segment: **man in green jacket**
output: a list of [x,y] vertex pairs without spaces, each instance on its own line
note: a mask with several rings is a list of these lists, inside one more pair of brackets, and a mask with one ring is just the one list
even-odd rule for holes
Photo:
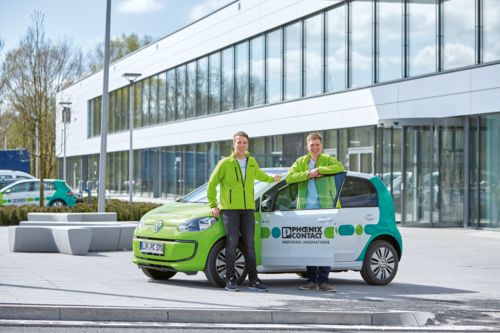
[[[226,291],[239,291],[239,287],[236,282],[235,269],[235,261],[236,251],[239,241],[239,233],[241,233],[247,271],[250,283],[249,289],[256,291],[268,291],[267,287],[258,279],[256,267],[256,260],[254,244],[255,220],[254,215],[255,208],[254,189],[254,179],[267,182],[279,181],[282,177],[278,175],[272,176],[268,175],[261,170],[256,161],[248,152],[249,138],[245,132],[240,131],[233,135],[233,153],[219,162],[210,177],[207,192],[207,196],[213,214],[216,218],[222,213],[223,222],[226,234],[226,250],[225,254],[226,264]],[[217,193],[216,188],[220,183],[220,209],[217,203]]]
[[[331,156],[322,153],[323,147],[321,134],[316,133],[308,134],[307,141],[308,154],[297,159],[290,169],[286,179],[287,183],[298,183],[297,209],[335,208],[335,203],[336,189],[334,177],[328,177],[321,179],[322,175],[327,175],[339,173],[344,171],[344,167],[338,160]],[[329,266],[307,266],[307,272],[308,282],[298,289],[306,290],[319,289],[325,291],[335,291],[334,287],[328,283],[328,279],[330,268]]]

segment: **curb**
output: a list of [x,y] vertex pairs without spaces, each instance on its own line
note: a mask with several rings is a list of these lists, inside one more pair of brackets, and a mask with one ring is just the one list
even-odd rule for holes
[[230,324],[307,324],[330,325],[401,326],[421,326],[433,323],[434,314],[425,312],[387,312],[383,313],[371,312],[344,312],[310,311],[258,310],[210,309],[151,308],[133,307],[98,307],[76,306],[26,305],[0,305],[0,319],[7,320],[41,320],[64,321],[103,321],[126,322],[152,322],[175,323],[207,323]]

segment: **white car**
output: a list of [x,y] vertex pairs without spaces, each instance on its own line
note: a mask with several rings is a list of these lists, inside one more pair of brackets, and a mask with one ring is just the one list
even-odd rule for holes
[[0,169],[0,189],[15,182],[19,180],[30,179],[34,179],[36,178],[27,173],[20,171],[14,170]]

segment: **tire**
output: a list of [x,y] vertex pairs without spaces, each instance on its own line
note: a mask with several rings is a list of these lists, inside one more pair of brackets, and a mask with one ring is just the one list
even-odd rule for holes
[[[225,249],[226,243],[225,238],[217,242],[212,248],[208,256],[206,266],[204,272],[209,282],[214,286],[225,287],[226,283],[225,276],[226,272]],[[237,247],[236,254],[236,276],[237,284],[241,284],[245,279],[247,272],[245,266],[245,259],[240,245]]]
[[141,269],[145,275],[154,280],[167,280],[173,277],[176,273],[177,272],[171,271],[162,271],[154,269],[143,267],[141,267]]
[[53,200],[50,204],[51,207],[62,207],[66,206],[66,204],[63,200],[57,199],[55,200]]
[[360,272],[365,282],[371,285],[386,285],[392,281],[396,275],[398,268],[398,261],[399,261],[397,252],[393,246],[389,242],[382,240],[377,240],[371,244],[366,253],[363,262],[363,266]]

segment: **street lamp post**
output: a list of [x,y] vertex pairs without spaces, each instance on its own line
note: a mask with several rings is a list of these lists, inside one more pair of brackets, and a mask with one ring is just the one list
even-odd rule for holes
[[133,200],[133,166],[133,145],[134,111],[134,99],[133,84],[137,78],[142,75],[138,73],[124,73],[122,76],[129,81],[129,178],[128,188],[129,192],[129,202],[131,203]]
[[63,133],[63,178],[65,182],[66,180],[66,134],[67,124],[70,123],[71,119],[71,111],[70,106],[72,103],[68,101],[64,102],[63,101],[59,103],[62,107],[62,111]]

